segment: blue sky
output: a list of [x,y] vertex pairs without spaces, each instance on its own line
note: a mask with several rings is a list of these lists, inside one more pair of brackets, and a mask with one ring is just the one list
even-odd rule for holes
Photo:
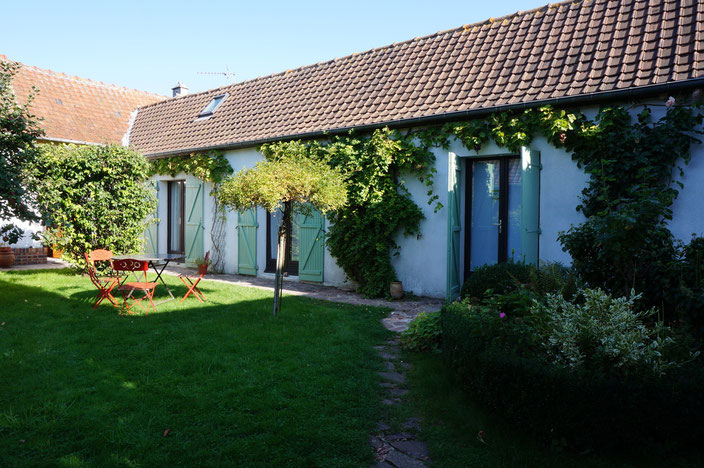
[[[323,61],[488,19],[542,6],[547,0],[497,0],[491,1],[417,0],[359,0],[347,2],[295,0],[286,2],[270,1],[158,1],[154,0],[90,1],[17,1],[3,0],[0,4],[0,53],[23,63],[82,77],[166,95],[177,81],[183,81],[195,92]],[[223,72],[227,68],[236,75],[231,81],[220,75],[204,75],[197,72]]]

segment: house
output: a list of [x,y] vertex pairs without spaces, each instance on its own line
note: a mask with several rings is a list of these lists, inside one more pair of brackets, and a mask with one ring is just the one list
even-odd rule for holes
[[[320,138],[354,129],[361,132],[385,126],[405,129],[482,116],[503,109],[520,109],[547,104],[559,107],[578,107],[592,117],[601,105],[612,103],[659,104],[654,111],[663,112],[668,95],[691,92],[704,85],[704,3],[690,0],[640,1],[586,0],[565,2],[478,23],[195,94],[185,95],[139,108],[125,141],[151,159],[221,149],[235,170],[251,167],[263,158],[256,145],[281,140]],[[504,260],[513,253],[530,261],[571,261],[557,240],[558,233],[585,219],[575,209],[587,178],[568,153],[539,138],[515,154],[490,143],[477,153],[454,141],[448,149],[434,148],[437,172],[435,190],[445,207],[437,212],[425,203],[425,190],[419,182],[409,178],[407,186],[426,217],[421,227],[422,236],[398,239],[401,254],[393,262],[404,288],[422,296],[453,297],[472,267]],[[208,232],[213,223],[212,206],[206,186],[184,173],[176,177],[157,177],[160,225],[155,226],[153,250],[184,251],[192,261],[212,247]],[[272,265],[272,236],[281,217],[260,210],[228,217],[224,238],[225,272],[267,275]],[[704,232],[701,210],[704,188],[704,148],[695,147],[693,160],[684,175],[684,187],[674,207],[671,231],[681,239]],[[345,284],[345,274],[326,251],[322,264],[310,271],[299,271],[301,278],[336,285]],[[299,245],[301,254],[317,246]],[[324,241],[321,235],[315,240],[319,249]],[[499,213],[498,205],[509,207]]]
[[[123,136],[127,130],[132,113],[137,107],[154,103],[165,99],[163,96],[72,76],[23,64],[12,82],[13,91],[20,104],[24,104],[34,85],[39,91],[34,100],[30,109],[33,114],[42,119],[41,124],[45,133],[39,143],[95,145],[110,143],[120,144]],[[43,230],[40,224],[9,220],[26,231],[24,238],[15,247],[16,263],[24,263],[40,261],[43,252],[38,253],[32,249],[41,247],[38,242],[32,240],[30,234]],[[0,61],[10,60],[5,56],[0,54]]]

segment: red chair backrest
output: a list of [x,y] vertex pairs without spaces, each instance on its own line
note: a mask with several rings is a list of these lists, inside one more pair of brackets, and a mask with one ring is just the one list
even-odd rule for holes
[[97,249],[92,251],[91,251],[89,255],[90,259],[90,263],[97,261],[108,261],[112,258],[113,254],[110,250],[102,249]]
[[87,267],[89,276],[94,285],[98,286],[100,283],[92,261],[91,262],[91,258],[88,253],[84,253],[85,258],[87,263]]

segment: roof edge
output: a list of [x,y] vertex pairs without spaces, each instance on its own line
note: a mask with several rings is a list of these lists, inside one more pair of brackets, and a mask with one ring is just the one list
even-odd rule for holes
[[627,98],[644,97],[667,91],[677,91],[704,86],[704,77],[700,77],[683,81],[673,82],[637,87],[555,98],[483,108],[390,121],[364,125],[280,136],[234,143],[228,143],[153,153],[143,154],[148,158],[155,159],[213,150],[225,150],[246,148],[279,141],[286,141],[300,139],[310,139],[343,134],[352,130],[359,131],[367,131],[385,127],[395,128],[442,123],[465,118],[474,118],[495,112],[533,108],[546,105],[575,105],[589,103],[596,103],[608,98]]

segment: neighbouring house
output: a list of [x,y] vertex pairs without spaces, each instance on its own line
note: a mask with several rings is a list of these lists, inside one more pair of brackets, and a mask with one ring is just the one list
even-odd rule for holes
[[[545,105],[579,108],[592,117],[601,105],[612,103],[655,104],[654,111],[663,113],[668,95],[691,92],[704,85],[704,3],[690,0],[588,0],[565,2],[478,23],[195,94],[184,95],[139,108],[125,142],[151,159],[222,149],[235,171],[251,167],[263,158],[256,148],[262,143],[296,139],[321,138],[355,129],[361,132],[385,126],[404,129],[483,116],[495,111]],[[434,148],[436,167],[435,191],[445,207],[437,212],[427,205],[424,185],[410,178],[406,183],[426,217],[421,226],[422,236],[399,237],[400,255],[393,262],[404,288],[422,296],[455,297],[464,278],[475,266],[502,261],[513,255],[532,261],[571,261],[556,238],[559,232],[584,219],[575,209],[588,177],[565,152],[540,137],[514,154],[491,143],[475,153],[456,141],[448,149]],[[211,249],[212,240],[207,234],[213,223],[213,203],[206,185],[183,173],[175,177],[156,176],[159,197],[158,224],[153,227],[151,250],[184,252],[191,261]],[[225,272],[265,275],[272,270],[276,228],[281,217],[258,209],[246,214],[229,213],[223,239]],[[670,228],[678,239],[704,233],[702,210],[704,195],[704,148],[698,146],[683,177],[684,187],[676,202]],[[325,251],[317,265],[294,264],[301,279],[342,286],[347,278],[324,248],[322,235],[293,243],[292,259],[303,259],[316,249]]]
[[[39,143],[64,144],[97,145],[111,143],[120,144],[129,124],[131,115],[136,108],[163,100],[165,97],[151,93],[126,88],[69,75],[22,64],[12,83],[13,91],[20,104],[24,104],[33,86],[39,90],[30,109],[33,114],[42,119],[41,124],[45,133]],[[46,257],[46,253],[37,251],[41,248],[40,243],[31,239],[31,234],[42,230],[42,226],[37,223],[30,223],[17,220],[4,220],[2,224],[9,222],[16,224],[26,231],[25,236],[15,246],[16,263],[35,263]],[[0,54],[0,60],[10,60],[5,56]]]

